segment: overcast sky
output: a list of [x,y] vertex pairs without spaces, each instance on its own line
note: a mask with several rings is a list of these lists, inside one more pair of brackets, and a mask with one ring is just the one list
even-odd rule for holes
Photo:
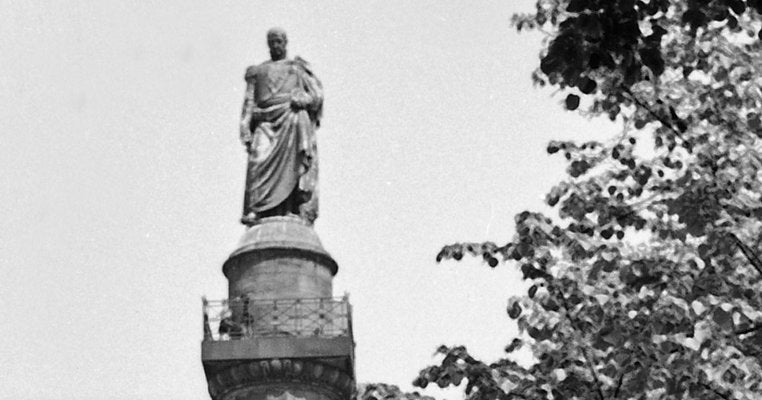
[[515,214],[525,209],[543,210],[542,195],[562,176],[563,162],[544,153],[546,142],[554,138],[583,138],[615,131],[608,121],[589,121],[561,109],[562,96],[532,87],[530,73],[537,66],[542,35],[515,32],[508,23],[513,12],[533,10],[533,1],[278,1],[46,2],[0,0],[0,195],[0,344],[1,399],[209,399],[200,359],[202,294],[216,300],[225,296],[227,284],[220,267],[245,229],[238,222],[244,185],[245,154],[237,135],[246,66],[268,59],[265,32],[275,25],[287,29],[290,55],[308,59],[325,86],[326,103],[322,127],[318,133],[321,196],[316,231],[341,268],[333,283],[336,296],[348,292],[353,303],[358,382],[392,382],[406,389],[439,344],[464,344],[485,359],[496,359],[517,331],[505,314],[506,298],[522,289],[513,265],[491,270],[479,260],[438,264],[433,260],[441,246],[455,241],[509,240]]

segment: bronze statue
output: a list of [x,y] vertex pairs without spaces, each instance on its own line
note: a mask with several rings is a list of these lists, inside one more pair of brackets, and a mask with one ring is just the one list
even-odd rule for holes
[[274,28],[267,32],[267,41],[272,60],[248,68],[245,75],[247,85],[240,127],[241,139],[248,153],[248,161],[242,223],[252,225],[262,218],[281,215],[297,215],[311,225],[316,218],[318,211],[316,130],[319,126],[323,100],[322,86],[306,62],[298,57],[292,60],[287,58],[287,35],[282,29]]

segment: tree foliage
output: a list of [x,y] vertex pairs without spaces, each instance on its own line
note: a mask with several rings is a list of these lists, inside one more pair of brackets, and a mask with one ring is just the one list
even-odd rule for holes
[[[492,268],[502,260],[519,268],[531,286],[526,294],[509,299],[508,315],[516,320],[522,335],[507,346],[505,356],[489,365],[473,358],[464,347],[441,347],[442,363],[424,369],[413,384],[422,388],[433,382],[441,387],[464,384],[468,399],[758,399],[762,397],[762,123],[760,114],[762,107],[762,0],[538,0],[535,13],[513,17],[517,30],[538,29],[549,34],[533,81],[561,89],[565,94],[564,106],[588,116],[605,115],[623,126],[620,134],[605,142],[552,141],[546,151],[563,155],[568,162],[567,178],[550,189],[545,201],[558,212],[552,217],[526,211],[516,215],[516,234],[509,243],[460,243],[444,247],[436,259],[459,259],[468,254],[482,258]],[[511,360],[510,353],[522,346],[529,346],[537,362],[526,369]]]
[[399,386],[382,383],[369,383],[358,385],[358,390],[356,396],[355,395],[356,400],[434,400],[434,398],[429,396],[424,396],[417,392],[410,393],[401,391]]

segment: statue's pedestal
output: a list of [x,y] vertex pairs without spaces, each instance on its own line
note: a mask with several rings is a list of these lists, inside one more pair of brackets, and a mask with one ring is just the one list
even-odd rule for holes
[[317,400],[349,400],[354,390],[354,345],[351,321],[351,308],[347,298],[332,298],[332,279],[338,269],[337,264],[323,248],[314,230],[296,217],[271,217],[246,230],[237,248],[223,265],[223,271],[229,282],[229,299],[216,303],[217,309],[205,309],[205,319],[210,326],[202,347],[202,360],[212,398],[216,400],[290,400],[294,399]]
[[270,217],[248,229],[241,239],[237,248],[223,266],[223,272],[229,281],[229,298],[233,299],[240,296],[247,296],[252,299],[318,298],[332,296],[332,279],[338,270],[337,264],[323,248],[317,235],[313,229],[296,217]]

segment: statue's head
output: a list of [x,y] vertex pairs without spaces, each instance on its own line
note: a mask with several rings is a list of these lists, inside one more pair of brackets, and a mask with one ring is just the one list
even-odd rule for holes
[[286,49],[287,41],[287,36],[285,30],[276,27],[271,29],[267,33],[267,41],[270,52],[271,58],[274,61],[280,60],[285,58],[287,53]]

